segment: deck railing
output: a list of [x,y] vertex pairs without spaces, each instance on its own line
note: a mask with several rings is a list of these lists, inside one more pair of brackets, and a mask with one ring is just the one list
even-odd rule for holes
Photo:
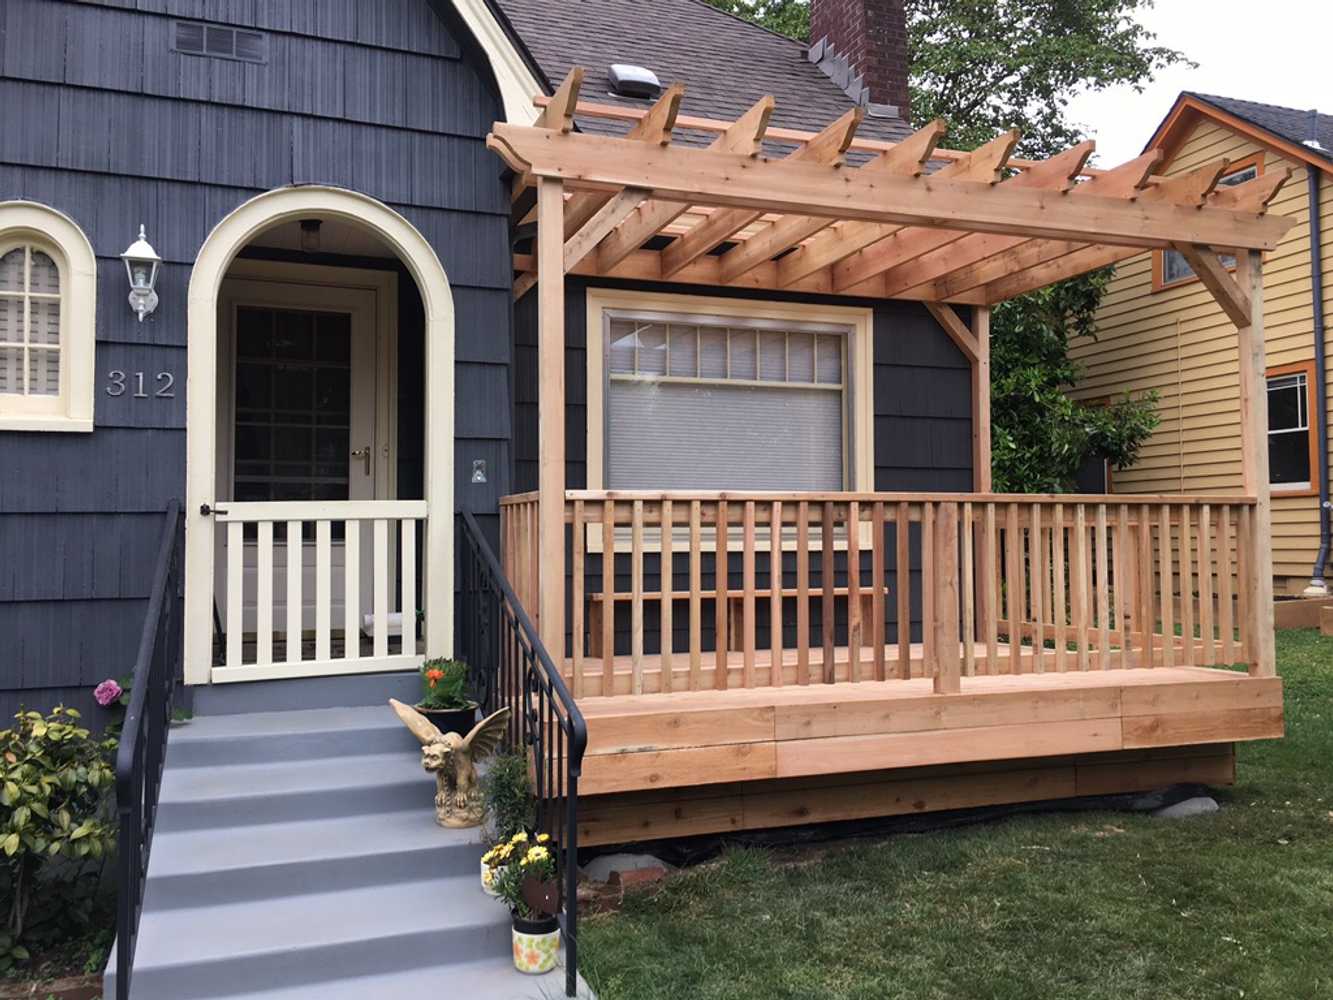
[[502,707],[511,708],[509,745],[528,749],[537,808],[537,828],[550,834],[558,852],[560,872],[563,878],[560,921],[565,951],[566,995],[576,996],[578,971],[577,890],[578,866],[578,785],[587,738],[586,723],[558,669],[546,649],[519,596],[472,514],[464,511],[461,556],[459,639],[462,653],[472,669],[474,686],[488,714]]
[[116,1000],[128,1000],[139,921],[175,690],[182,671],[182,572],[183,524],[179,502],[172,500],[165,514],[150,591],[116,758],[116,792],[118,817],[116,979]]
[[[1253,659],[1247,619],[1246,557],[1251,551],[1252,497],[865,494],[677,493],[572,491],[565,500],[568,605],[566,672],[575,696],[931,677],[940,691],[957,690],[959,676],[1152,666],[1229,664]],[[527,493],[502,504],[506,565],[532,596],[538,585],[536,497]]]

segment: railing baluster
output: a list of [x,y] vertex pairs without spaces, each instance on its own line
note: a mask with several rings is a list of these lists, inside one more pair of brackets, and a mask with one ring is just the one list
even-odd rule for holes
[[756,558],[755,554],[756,538],[756,501],[748,500],[744,503],[742,534],[743,545],[742,554],[742,628],[743,687],[750,688],[755,685],[756,635]]
[[1176,647],[1174,623],[1174,577],[1171,508],[1169,504],[1161,504],[1159,514],[1159,565],[1158,586],[1161,605],[1163,646],[1163,662],[1166,667],[1174,667],[1176,659]]
[[933,691],[938,694],[956,694],[961,690],[960,671],[958,549],[959,536],[958,504],[954,502],[939,503],[937,523],[933,525],[934,542],[931,561],[935,564],[934,576],[937,586],[934,602],[934,658]]
[[770,568],[769,572],[770,586],[770,685],[781,686],[785,681],[783,622],[784,584],[783,569],[782,515],[783,503],[775,499],[770,506]]
[[586,602],[584,502],[580,500],[574,502],[571,528],[572,558],[572,585],[571,634],[572,682],[574,697],[581,697],[584,693],[583,665],[585,636],[584,619]]
[[847,528],[847,609],[848,631],[848,679],[853,682],[861,680],[861,661],[863,641],[863,630],[860,581],[860,508],[858,502],[854,500],[848,503]]
[[1200,632],[1202,661],[1205,666],[1215,666],[1217,645],[1214,629],[1213,584],[1212,513],[1210,505],[1206,503],[1201,506],[1199,529]]
[[1006,602],[1009,649],[1009,673],[1016,675],[1022,673],[1022,643],[1024,616],[1023,599],[1023,558],[1019,516],[1019,505],[1011,501],[1008,505],[1006,530],[1007,557],[1006,576]]
[[1156,665],[1159,659],[1156,640],[1156,611],[1153,597],[1155,573],[1152,542],[1152,513],[1150,505],[1144,504],[1139,507],[1139,559],[1138,564],[1140,599],[1140,632],[1144,641],[1143,666],[1148,667]]
[[1099,668],[1105,670],[1110,668],[1110,642],[1108,556],[1108,526],[1106,505],[1099,502],[1095,517],[1096,547],[1096,563],[1095,567],[1097,614],[1099,633]]
[[373,651],[376,658],[387,656],[388,651],[389,584],[388,579],[389,546],[388,537],[388,522],[382,518],[376,518],[373,524],[373,591],[374,599]]
[[1001,673],[998,650],[999,599],[999,553],[996,520],[996,505],[992,502],[987,502],[985,509],[984,544],[986,555],[984,585],[986,590],[985,611],[985,638],[987,653],[986,674],[996,674]]
[[243,558],[244,554],[243,528],[242,522],[234,521],[227,524],[226,545],[227,580],[226,585],[227,604],[226,625],[226,666],[239,668],[243,661],[243,637],[244,587]]
[[632,504],[631,535],[631,563],[630,567],[631,583],[631,694],[643,694],[644,611],[643,562],[644,551],[643,540],[644,505],[642,500],[635,500]]
[[615,599],[615,501],[608,500],[603,503],[602,524],[602,618],[601,627],[602,665],[602,695],[611,695],[615,693],[614,663],[614,628],[616,608]]
[[1239,633],[1238,652],[1241,660],[1248,665],[1253,664],[1255,657],[1255,638],[1252,633],[1253,616],[1251,606],[1253,599],[1249,584],[1251,577],[1250,568],[1254,555],[1254,547],[1252,508],[1248,506],[1241,506],[1238,511],[1236,552],[1237,556],[1237,588],[1238,607],[1237,622]]
[[1053,617],[1054,669],[1059,673],[1067,670],[1067,622],[1068,604],[1066,586],[1065,507],[1063,503],[1057,503],[1054,508],[1052,536],[1053,591],[1051,608]]
[[1089,576],[1088,531],[1086,520],[1086,506],[1079,502],[1075,507],[1074,530],[1074,574],[1072,582],[1071,604],[1077,655],[1077,670],[1084,671],[1089,670],[1090,628],[1088,574]]
[[331,525],[329,519],[316,520],[315,598],[315,660],[322,662],[328,661],[331,657]]
[[399,521],[400,533],[400,563],[401,589],[400,600],[402,621],[400,653],[409,655],[416,653],[416,544],[415,529],[416,521],[410,518],[404,518]]
[[360,559],[362,522],[358,520],[347,520],[345,529],[344,546],[344,658],[349,660],[360,659],[360,610],[361,582]]
[[269,521],[260,521],[257,527],[256,580],[256,663],[268,664],[273,662],[272,648],[273,636],[273,523]]
[[690,506],[689,541],[690,547],[689,570],[690,578],[689,593],[690,639],[689,690],[699,690],[702,686],[702,508],[700,500],[693,500]]
[[897,624],[896,633],[898,678],[904,680],[911,678],[911,623],[910,600],[911,583],[910,560],[910,508],[907,502],[899,502],[896,509],[895,524],[895,581],[897,589]]
[[1029,575],[1031,616],[1033,624],[1032,655],[1032,669],[1039,674],[1045,671],[1045,647],[1044,612],[1050,605],[1045,577],[1045,560],[1043,556],[1042,506],[1038,503],[1029,505],[1030,519],[1028,535]]
[[810,570],[809,503],[805,499],[798,503],[797,534],[797,684],[806,684],[810,683],[810,588],[809,584]]
[[724,691],[729,685],[729,639],[728,618],[730,609],[728,592],[729,580],[729,517],[727,500],[718,500],[716,506],[715,555],[714,577],[715,581],[715,664],[714,687]]
[[1194,578],[1192,546],[1192,515],[1189,505],[1181,504],[1180,509],[1180,586],[1182,641],[1182,664],[1188,666],[1196,666],[1194,627],[1195,623],[1194,600]]
[[922,611],[922,640],[923,652],[922,663],[923,677],[932,678],[936,676],[939,666],[938,628],[936,598],[936,564],[937,556],[934,530],[936,507],[935,502],[924,502],[921,506],[921,549]]
[[1218,616],[1222,664],[1228,666],[1237,662],[1234,630],[1232,581],[1233,577],[1231,510],[1230,505],[1221,505],[1219,517],[1218,571],[1219,599],[1219,612]]
[[661,598],[659,604],[660,666],[660,690],[670,693],[674,686],[674,647],[673,634],[674,624],[673,505],[671,499],[664,499],[660,506],[659,573]]
[[1129,617],[1132,600],[1127,567],[1131,555],[1128,506],[1122,503],[1117,506],[1117,519],[1113,542],[1113,577],[1117,638],[1120,648],[1119,665],[1123,668],[1131,667],[1131,637]]
[[835,659],[835,607],[836,597],[834,505],[831,501],[825,501],[822,506],[821,545],[821,636],[823,657],[822,674],[823,683],[834,683],[836,678]]
[[876,500],[872,509],[872,568],[873,586],[871,603],[872,611],[871,638],[874,675],[876,681],[886,680],[885,647],[886,643],[885,572],[885,503]]
[[303,522],[289,519],[286,526],[285,550],[287,582],[285,610],[286,638],[285,661],[289,663],[299,663],[303,660],[302,641],[303,607],[303,555],[304,551]]
[[962,580],[961,584],[962,614],[963,670],[965,676],[974,676],[976,672],[976,640],[974,558],[974,544],[973,503],[965,502],[962,506],[962,521],[959,532],[962,554]]

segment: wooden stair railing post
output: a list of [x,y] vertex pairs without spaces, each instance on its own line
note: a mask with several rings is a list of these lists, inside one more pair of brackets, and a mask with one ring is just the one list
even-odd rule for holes
[[540,571],[536,604],[538,632],[551,655],[561,659],[564,647],[564,567],[565,445],[564,216],[563,184],[558,178],[538,177],[538,285],[538,395],[539,419],[538,468],[539,513],[538,540]]

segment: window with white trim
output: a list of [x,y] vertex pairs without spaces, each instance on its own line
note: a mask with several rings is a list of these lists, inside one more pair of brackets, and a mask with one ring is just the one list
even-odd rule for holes
[[729,316],[607,310],[605,326],[605,488],[613,489],[841,490],[850,486],[849,442],[851,326]]
[[1306,370],[1270,374],[1267,380],[1268,406],[1268,436],[1270,483],[1275,491],[1308,490],[1312,482],[1312,442],[1310,416],[1310,375]]
[[64,430],[85,431],[92,430],[95,287],[95,259],[84,233],[67,217],[44,206],[23,202],[0,203],[0,430]]

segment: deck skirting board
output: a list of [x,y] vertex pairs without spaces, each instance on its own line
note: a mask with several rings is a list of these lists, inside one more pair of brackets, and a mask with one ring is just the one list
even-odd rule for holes
[[580,803],[580,844],[594,846],[941,811],[1143,791],[1183,782],[1222,786],[1235,782],[1234,746],[1221,744],[902,769],[869,773],[703,785],[693,788],[593,796]]
[[934,695],[928,679],[588,698],[581,701],[590,731],[580,788],[584,795],[593,796],[650,789],[689,788],[735,782],[823,776],[1002,760],[1031,761],[1058,756],[1279,737],[1283,731],[1281,680],[1221,670],[1183,667],[964,678],[960,695]]

